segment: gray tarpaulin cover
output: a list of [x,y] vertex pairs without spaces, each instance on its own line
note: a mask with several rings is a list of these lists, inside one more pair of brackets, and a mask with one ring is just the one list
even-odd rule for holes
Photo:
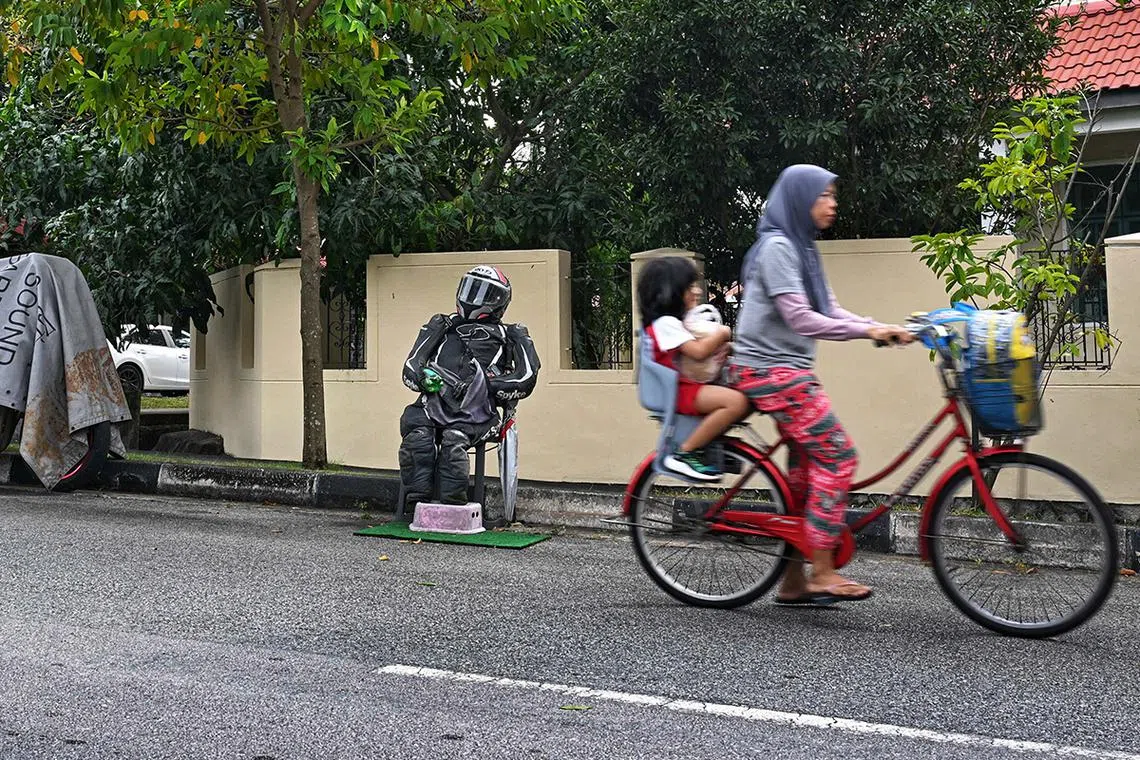
[[0,258],[0,405],[25,413],[19,453],[47,488],[51,488],[83,458],[87,450],[86,428],[104,421],[111,422],[111,451],[121,456],[126,454],[117,424],[131,418],[99,317],[88,286],[80,270],[67,259],[36,253]]

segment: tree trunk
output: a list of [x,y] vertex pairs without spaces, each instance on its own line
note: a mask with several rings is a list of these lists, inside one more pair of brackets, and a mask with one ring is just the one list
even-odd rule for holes
[[327,464],[322,345],[322,325],[320,309],[320,240],[318,210],[318,184],[304,174],[294,162],[294,174],[296,185],[301,236],[300,309],[303,408],[303,462],[306,466],[320,468]]
[[[306,467],[323,468],[327,463],[322,347],[322,327],[320,309],[320,275],[319,186],[316,180],[306,175],[294,158],[292,167],[296,189],[301,240],[300,297],[300,324],[303,406],[302,410],[303,434],[302,461]],[[272,85],[282,126],[286,133],[304,132],[309,125],[303,96],[303,63],[296,51],[296,4],[290,5],[279,23],[275,25],[267,1],[259,0],[258,7],[264,25],[270,81]],[[309,3],[310,12],[320,3]]]

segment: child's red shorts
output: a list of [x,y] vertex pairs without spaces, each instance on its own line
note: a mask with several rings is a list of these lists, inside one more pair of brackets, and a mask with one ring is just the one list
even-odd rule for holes
[[701,412],[698,411],[696,405],[696,399],[702,384],[679,378],[676,407],[676,412],[679,414],[695,416],[701,416]]

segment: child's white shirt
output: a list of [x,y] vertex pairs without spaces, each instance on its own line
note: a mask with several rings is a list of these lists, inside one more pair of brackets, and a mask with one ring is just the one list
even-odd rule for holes
[[681,320],[673,316],[662,316],[653,321],[651,325],[655,339],[660,350],[666,352],[674,350],[684,343],[695,339],[694,335],[685,328]]

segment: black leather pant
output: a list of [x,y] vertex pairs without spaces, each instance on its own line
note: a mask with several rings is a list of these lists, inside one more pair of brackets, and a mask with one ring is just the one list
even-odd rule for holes
[[417,502],[433,500],[433,485],[438,468],[439,482],[439,501],[450,504],[465,504],[468,500],[469,463],[468,450],[479,440],[485,437],[492,426],[492,421],[480,426],[460,425],[440,427],[433,423],[419,404],[412,404],[405,408],[400,421],[401,444],[399,450],[400,479],[405,491],[405,508],[413,508]]

